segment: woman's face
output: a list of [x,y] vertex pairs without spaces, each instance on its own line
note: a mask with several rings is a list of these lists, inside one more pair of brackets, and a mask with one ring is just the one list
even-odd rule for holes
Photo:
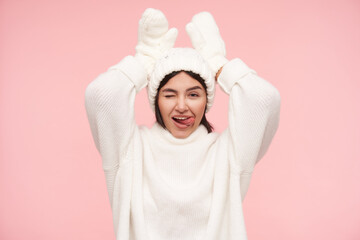
[[206,91],[199,82],[184,72],[180,72],[180,73],[171,78],[159,91],[158,104],[162,119],[166,127],[175,138],[185,138],[195,131],[199,125],[204,114],[207,102]]

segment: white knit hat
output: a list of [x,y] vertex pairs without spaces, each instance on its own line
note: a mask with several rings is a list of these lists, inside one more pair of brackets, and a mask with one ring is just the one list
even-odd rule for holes
[[172,48],[165,53],[163,57],[162,57],[156,61],[154,69],[150,77],[148,87],[148,94],[149,102],[154,112],[155,110],[155,100],[160,83],[164,78],[167,75],[175,71],[182,71],[180,70],[189,71],[199,74],[203,78],[205,82],[207,94],[207,106],[206,111],[208,112],[211,107],[213,103],[215,91],[215,79],[209,66],[203,58],[195,49],[189,48]]

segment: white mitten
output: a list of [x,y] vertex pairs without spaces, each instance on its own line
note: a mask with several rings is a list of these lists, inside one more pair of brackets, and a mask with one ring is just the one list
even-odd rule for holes
[[136,51],[135,58],[142,63],[146,70],[148,76],[152,73],[156,60],[165,52],[169,49],[173,47],[177,36],[178,32],[176,28],[168,29],[168,22],[164,14],[159,10],[148,8],[144,12],[139,22],[138,35],[138,42],[136,47]]
[[225,44],[221,36],[217,25],[213,17],[210,13],[206,12],[202,12],[197,14],[193,17],[191,22],[186,25],[186,30],[191,39],[192,44],[195,49],[199,52],[208,63],[213,72],[214,77],[219,70],[219,69],[229,61],[225,58],[226,54]]

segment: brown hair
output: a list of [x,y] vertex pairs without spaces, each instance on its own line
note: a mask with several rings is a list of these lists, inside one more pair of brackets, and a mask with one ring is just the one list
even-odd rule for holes
[[[181,72],[184,72],[196,80],[202,85],[205,90],[207,96],[207,87],[204,80],[199,74],[189,71],[175,71],[171,73],[166,75],[160,83],[159,88],[158,86],[157,93],[155,99],[155,113],[156,121],[165,129],[167,128],[166,127],[161,116],[160,110],[158,105],[159,91],[171,78],[175,76]],[[209,133],[211,133],[214,129],[212,125],[207,121],[205,113],[206,112],[206,108],[205,107],[205,111],[201,120],[200,124],[203,124]]]

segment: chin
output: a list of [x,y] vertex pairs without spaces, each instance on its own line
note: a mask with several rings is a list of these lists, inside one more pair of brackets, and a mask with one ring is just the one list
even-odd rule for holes
[[188,131],[184,132],[178,131],[174,131],[170,133],[176,138],[182,139],[186,138],[191,135],[192,132]]

